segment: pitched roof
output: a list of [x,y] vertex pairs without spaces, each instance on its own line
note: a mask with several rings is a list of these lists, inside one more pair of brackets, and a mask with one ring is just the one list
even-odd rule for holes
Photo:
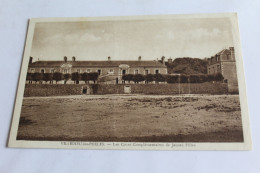
[[131,67],[158,67],[162,68],[165,67],[166,69],[166,66],[161,63],[157,61],[66,61],[68,62],[60,61],[36,61],[29,65],[31,67],[59,67],[63,64],[71,64],[73,68],[74,67],[117,67],[122,64],[126,64],[130,66]]
[[228,49],[224,49],[222,50],[215,55],[229,54],[230,52],[230,50]]

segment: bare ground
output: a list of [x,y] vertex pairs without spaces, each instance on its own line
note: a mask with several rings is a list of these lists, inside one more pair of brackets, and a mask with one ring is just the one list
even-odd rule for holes
[[44,140],[59,141],[64,140],[73,141],[112,141],[145,142],[243,142],[243,137],[240,107],[238,95],[227,95],[213,96],[209,95],[177,96],[132,95],[106,95],[98,96],[93,95],[89,96],[76,96],[54,97],[38,97],[24,98],[19,126],[17,140]]

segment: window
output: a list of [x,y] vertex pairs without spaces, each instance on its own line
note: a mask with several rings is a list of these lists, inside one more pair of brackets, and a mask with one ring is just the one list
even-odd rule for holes
[[51,73],[54,73],[56,71],[53,69],[51,69]]
[[90,73],[91,71],[91,69],[87,69],[87,73]]
[[138,70],[139,69],[135,70],[135,74],[138,74]]
[[33,73],[35,72],[35,69],[31,69],[30,72]]
[[148,75],[149,74],[149,70],[145,70],[145,75]]
[[217,65],[217,70],[219,73],[220,69],[220,65]]
[[80,69],[77,69],[77,72],[80,73]]
[[123,76],[124,75],[126,74],[126,70],[124,68],[122,71]]
[[110,73],[114,73],[114,69],[110,69],[109,72]]
[[157,70],[159,69],[155,70],[155,74],[159,74],[159,70]]
[[45,70],[43,69],[41,69],[41,73],[45,73]]
[[63,72],[65,74],[67,74],[68,73],[68,69],[64,69]]
[[99,70],[97,71],[100,76],[101,73],[101,69],[97,69]]

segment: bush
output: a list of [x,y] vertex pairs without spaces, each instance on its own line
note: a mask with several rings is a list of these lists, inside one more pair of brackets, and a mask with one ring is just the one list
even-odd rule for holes
[[223,81],[224,78],[222,74],[221,73],[217,73],[214,77],[215,81]]
[[166,78],[166,82],[169,83],[178,83],[179,76],[177,75],[167,75]]
[[165,77],[161,74],[155,74],[154,76],[154,80],[157,82],[164,82],[165,81]]

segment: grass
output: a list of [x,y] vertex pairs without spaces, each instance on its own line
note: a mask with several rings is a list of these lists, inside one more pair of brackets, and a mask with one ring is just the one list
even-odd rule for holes
[[243,137],[240,107],[238,95],[206,96],[185,96],[181,97],[175,96],[164,96],[142,95],[129,96],[117,95],[107,95],[103,96],[80,96],[24,98],[22,109],[17,138],[18,140],[69,141],[115,141],[138,142],[243,142]]

